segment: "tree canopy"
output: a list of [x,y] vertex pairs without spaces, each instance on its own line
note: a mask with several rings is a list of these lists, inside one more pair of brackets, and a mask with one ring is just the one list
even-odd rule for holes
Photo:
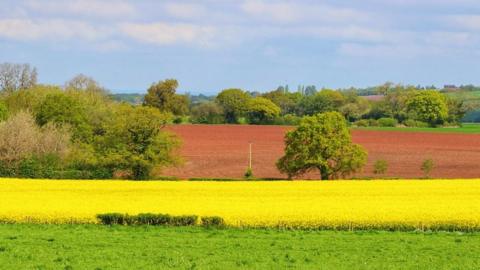
[[406,102],[407,112],[411,115],[413,119],[425,122],[433,126],[444,123],[448,116],[448,109],[445,96],[437,91],[433,90],[426,90],[424,91],[415,91],[407,98]]
[[175,93],[179,85],[177,80],[173,79],[167,79],[151,85],[147,91],[147,94],[144,99],[144,105],[158,108],[161,112],[169,112],[175,115],[184,115],[188,113],[189,109],[189,101],[188,97],[184,95],[179,95]]
[[361,169],[366,164],[367,153],[363,147],[352,143],[351,137],[344,118],[339,112],[328,112],[311,116],[307,116],[302,119],[298,127],[294,130],[287,132],[285,136],[285,154],[277,162],[277,167],[282,173],[286,173],[289,178],[300,176],[312,170],[318,170],[323,180],[340,178],[338,177],[344,177]]
[[237,123],[240,117],[244,115],[247,111],[247,102],[251,98],[247,93],[240,89],[225,89],[218,94],[215,100],[223,109],[225,115],[225,119],[227,123]]
[[281,110],[278,106],[268,99],[261,97],[257,97],[250,99],[247,103],[247,113],[250,123],[255,124],[269,123],[276,117],[280,115]]

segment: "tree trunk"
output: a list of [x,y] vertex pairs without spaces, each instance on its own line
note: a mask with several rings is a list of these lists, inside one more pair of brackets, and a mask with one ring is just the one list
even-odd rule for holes
[[325,166],[321,166],[320,168],[319,166],[319,171],[321,176],[321,180],[327,180],[329,179],[329,175],[328,168]]

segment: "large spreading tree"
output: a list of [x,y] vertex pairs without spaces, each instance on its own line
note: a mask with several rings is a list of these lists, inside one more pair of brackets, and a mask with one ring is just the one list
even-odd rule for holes
[[247,93],[240,89],[225,89],[218,94],[215,100],[217,104],[221,106],[224,112],[225,118],[226,123],[238,123],[240,117],[244,115],[247,111],[247,103],[251,97]]
[[158,108],[161,112],[169,112],[175,115],[184,115],[188,114],[189,108],[189,98],[185,95],[180,95],[175,93],[179,85],[177,80],[173,79],[165,79],[167,80],[157,82],[159,83],[152,84],[148,90],[144,100],[144,105]]
[[447,101],[444,95],[438,91],[432,90],[426,90],[424,91],[416,91],[408,98],[406,102],[407,110],[413,119],[425,122],[432,126],[436,126],[438,124],[442,124],[448,117],[448,110]]
[[289,178],[300,176],[313,170],[319,170],[322,180],[335,179],[346,176],[350,174],[358,171],[365,165],[367,158],[367,152],[362,146],[352,143],[351,136],[347,126],[345,118],[339,112],[328,112],[304,117],[296,129],[286,133],[285,138],[285,154],[277,162],[277,168],[283,173],[287,174]]

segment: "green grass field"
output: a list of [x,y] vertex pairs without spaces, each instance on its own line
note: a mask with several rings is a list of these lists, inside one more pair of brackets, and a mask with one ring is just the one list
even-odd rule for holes
[[364,232],[301,231],[219,229],[208,229],[193,227],[112,227],[96,225],[0,225],[0,269],[287,269],[474,269],[480,269],[480,234],[440,233]]
[[432,128],[421,128],[399,127],[363,127],[353,128],[353,130],[369,130],[390,131],[413,132],[423,132],[446,133],[464,133],[471,134],[480,133],[480,124],[476,123],[464,123],[461,127],[455,128],[448,127]]

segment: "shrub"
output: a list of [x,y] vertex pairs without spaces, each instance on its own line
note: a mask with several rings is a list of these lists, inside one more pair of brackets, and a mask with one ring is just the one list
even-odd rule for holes
[[384,127],[395,127],[398,123],[398,121],[396,119],[392,118],[381,118],[377,120],[379,121],[378,122],[379,126]]
[[194,215],[184,215],[182,216],[172,216],[171,222],[167,225],[178,226],[192,226],[197,224],[198,216]]
[[388,168],[388,162],[385,160],[377,160],[374,164],[374,174],[385,174]]
[[141,213],[137,215],[132,215],[116,213],[108,213],[104,214],[98,214],[97,217],[101,224],[108,225],[150,225],[157,226],[161,225],[180,226],[192,226],[197,224],[198,217],[195,215],[191,215],[173,216],[165,214]]
[[247,169],[244,175],[244,178],[248,179],[252,179],[254,176],[253,177],[253,172],[252,168],[247,168]]
[[125,218],[126,215],[119,213],[107,213],[105,214],[99,214],[97,215],[97,219],[99,219],[102,224],[107,225],[122,225],[126,222],[124,222]]
[[421,166],[421,170],[422,170],[425,176],[425,178],[429,178],[430,176],[431,171],[433,170],[435,165],[434,166],[434,161],[431,159],[427,159],[425,160],[424,160]]
[[357,127],[368,127],[369,125],[369,121],[365,119],[363,119],[356,121],[355,124]]
[[279,116],[274,119],[273,124],[278,125],[298,125],[301,119],[302,118],[292,114],[287,114],[283,116]]
[[144,213],[140,213],[142,214],[138,214],[135,218],[135,222],[136,224],[147,225],[166,225],[171,224],[172,220],[172,216],[171,216],[167,214],[158,214]]
[[[24,112],[20,112],[8,119],[7,121],[0,123],[0,159],[6,166],[14,166],[25,159],[34,156],[39,158],[46,157],[50,155],[54,155],[60,158],[65,157],[69,150],[70,142],[70,133],[65,129],[48,124],[41,128],[36,125],[33,117],[29,114]],[[31,160],[31,165],[34,163]]]
[[404,121],[403,124],[408,127],[429,127],[429,124],[421,121],[417,121],[412,119],[408,119]]
[[369,126],[374,127],[379,126],[379,124],[378,120],[374,119],[369,119],[368,122],[369,122]]
[[221,227],[225,226],[225,223],[223,218],[218,216],[203,216],[205,217],[201,217],[201,222],[202,226],[209,227]]

